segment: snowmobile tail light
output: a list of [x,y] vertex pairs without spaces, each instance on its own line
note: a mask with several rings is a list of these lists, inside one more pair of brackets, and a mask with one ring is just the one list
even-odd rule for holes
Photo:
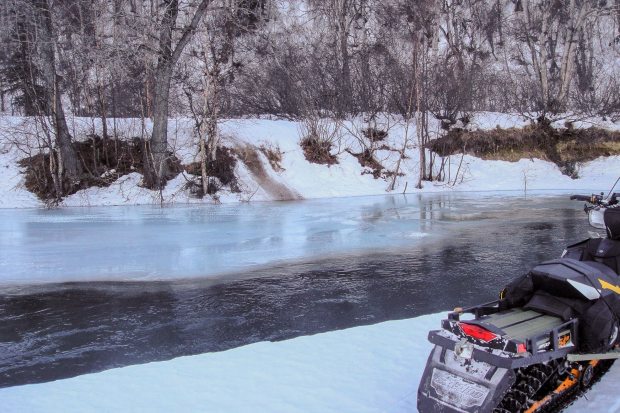
[[517,346],[517,353],[525,353],[527,352],[527,348],[525,344],[523,343],[519,343]]
[[458,324],[463,333],[468,336],[472,338],[486,342],[492,341],[500,336],[488,330],[476,325],[460,322],[462,323],[458,323]]
[[595,228],[600,229],[606,229],[606,226],[604,220],[604,215],[605,209],[601,208],[596,208],[589,210],[588,215],[590,225]]

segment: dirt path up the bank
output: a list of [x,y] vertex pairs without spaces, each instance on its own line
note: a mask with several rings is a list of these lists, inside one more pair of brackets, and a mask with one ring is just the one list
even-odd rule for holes
[[261,159],[258,149],[252,145],[237,146],[237,152],[239,153],[241,160],[246,166],[260,187],[274,200],[280,201],[289,200],[300,200],[304,198],[298,193],[272,177],[265,168],[264,164]]

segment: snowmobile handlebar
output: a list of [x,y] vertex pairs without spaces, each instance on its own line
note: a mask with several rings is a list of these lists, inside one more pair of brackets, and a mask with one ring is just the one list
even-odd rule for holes
[[592,204],[597,204],[601,202],[602,200],[602,195],[596,195],[592,194],[594,195],[571,195],[570,198],[572,200],[584,201],[588,202]]
[[589,195],[571,195],[570,198],[572,200],[584,201],[591,204],[595,206],[602,206],[606,207],[618,204],[618,200],[617,198],[620,194],[616,193],[611,194],[607,199],[603,193],[599,194],[599,195],[595,194]]

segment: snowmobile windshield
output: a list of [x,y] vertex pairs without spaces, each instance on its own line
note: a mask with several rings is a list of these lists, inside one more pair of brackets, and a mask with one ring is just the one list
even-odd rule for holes
[[589,224],[593,227],[599,229],[606,229],[606,227],[604,219],[604,215],[605,209],[599,208],[593,208],[595,209],[591,209],[588,213],[589,220]]

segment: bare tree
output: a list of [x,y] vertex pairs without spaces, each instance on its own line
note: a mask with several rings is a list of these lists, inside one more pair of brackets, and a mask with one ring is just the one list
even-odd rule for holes
[[166,155],[168,148],[167,129],[169,109],[168,105],[171,80],[176,65],[180,58],[183,51],[196,31],[200,22],[207,12],[211,0],[201,0],[192,14],[187,25],[182,28],[180,38],[174,44],[174,33],[177,29],[177,21],[179,13],[179,0],[164,0],[159,27],[157,62],[154,79],[155,85],[153,101],[153,130],[150,142],[150,151],[145,151],[150,158],[146,159],[144,182],[146,187],[161,189],[165,184],[168,173],[168,160]]
[[57,36],[51,10],[52,5],[49,0],[33,0],[33,6],[39,38],[37,44],[40,54],[41,73],[47,88],[48,106],[51,111],[51,116],[55,139],[58,151],[49,155],[57,157],[57,175],[61,178],[65,176],[68,180],[69,189],[76,185],[79,181],[82,169],[72,144],[72,138],[67,125],[62,100],[62,92],[59,86],[59,79],[56,68],[58,63],[56,50],[57,44]]
[[538,85],[538,91],[537,95],[538,105],[536,109],[542,112],[543,118],[548,113],[555,113],[566,109],[570,88],[574,78],[576,57],[580,35],[584,30],[585,26],[601,13],[610,9],[605,3],[592,0],[571,0],[567,2],[521,0],[522,10],[514,13],[518,16],[514,21],[516,37],[522,40],[526,48],[526,53],[521,52],[522,62],[531,65],[532,71]]

